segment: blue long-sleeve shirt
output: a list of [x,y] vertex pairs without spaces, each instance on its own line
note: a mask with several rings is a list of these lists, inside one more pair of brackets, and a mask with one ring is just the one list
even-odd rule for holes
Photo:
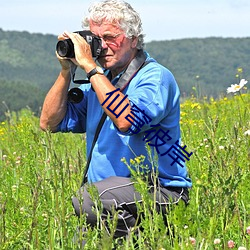
[[[130,177],[130,171],[121,159],[125,158],[128,163],[137,156],[144,155],[146,158],[144,164],[152,169],[152,162],[150,161],[146,147],[146,141],[151,138],[150,145],[152,153],[157,152],[158,163],[154,167],[158,168],[160,182],[164,186],[187,187],[191,187],[191,181],[188,177],[185,162],[180,160],[174,162],[170,155],[176,157],[175,153],[177,148],[176,144],[177,140],[181,145],[179,120],[180,118],[179,89],[175,80],[171,72],[167,69],[158,63],[151,57],[147,56],[148,64],[140,70],[137,73],[123,92],[130,101],[131,105],[143,111],[135,113],[144,124],[138,129],[138,123],[133,123],[130,129],[127,133],[123,133],[118,130],[110,118],[107,116],[92,153],[92,158],[89,166],[88,175],[88,182],[94,182],[99,181],[111,176],[117,176]],[[67,112],[65,117],[58,127],[58,131],[82,133],[86,131],[87,139],[87,155],[89,155],[96,129],[103,112],[102,106],[99,102],[95,93],[91,88],[91,84],[84,84],[80,86],[84,94],[83,100],[77,104],[68,102]],[[119,74],[112,82],[115,85],[120,76]],[[157,136],[153,136],[161,129]],[[145,116],[148,117],[145,121]],[[183,153],[181,149],[178,150]]]

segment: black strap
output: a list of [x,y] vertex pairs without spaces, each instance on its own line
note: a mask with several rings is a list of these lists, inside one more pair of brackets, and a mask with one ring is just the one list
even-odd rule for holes
[[89,155],[86,165],[84,172],[84,174],[81,186],[83,186],[87,181],[87,174],[89,167],[90,162],[92,157],[92,152],[94,148],[95,144],[97,140],[102,127],[107,116],[108,115],[104,112],[98,124],[92,144]]
[[136,56],[131,62],[125,72],[124,72],[115,86],[116,88],[120,88],[120,92],[121,91],[126,88],[126,87],[130,82],[137,72],[149,62],[146,62],[146,56],[143,50],[139,50]]
[[[143,51],[144,50],[139,50],[136,57],[132,60],[130,64],[124,73],[120,78],[115,86],[116,88],[120,88],[120,91],[124,90],[128,85],[137,72],[143,67],[147,65],[150,62],[146,61],[146,57]],[[83,186],[87,181],[87,174],[92,156],[92,152],[101,130],[107,116],[108,115],[104,112],[98,124],[93,141],[84,172],[83,178],[81,186]]]

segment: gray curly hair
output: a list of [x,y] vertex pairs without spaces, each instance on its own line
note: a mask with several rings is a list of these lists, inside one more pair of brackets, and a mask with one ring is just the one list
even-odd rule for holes
[[139,14],[132,8],[130,4],[124,1],[118,0],[105,0],[100,2],[94,3],[89,9],[89,15],[84,18],[82,24],[82,28],[89,28],[90,19],[99,24],[101,24],[104,19],[111,23],[117,23],[120,28],[124,31],[127,38],[131,38],[136,37],[138,38],[137,49],[143,49],[144,45],[144,36],[142,33],[142,23]]

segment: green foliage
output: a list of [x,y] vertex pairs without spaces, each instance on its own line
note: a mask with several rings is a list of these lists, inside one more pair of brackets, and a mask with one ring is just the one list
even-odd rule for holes
[[198,39],[185,39],[166,41],[156,41],[146,44],[146,49],[162,64],[169,68],[173,72],[180,87],[182,94],[189,96],[192,92],[192,87],[197,85],[197,81],[201,88],[201,95],[217,97],[221,95],[225,96],[225,88],[231,84],[237,83],[235,76],[232,72],[236,73],[238,68],[242,68],[248,71],[248,72],[244,72],[244,78],[250,78],[249,68],[250,62],[250,38],[212,38]]
[[[250,150],[250,114],[249,110],[250,94],[242,94],[217,100],[212,98],[199,101],[195,98],[188,99],[181,106],[181,116],[183,143],[187,146],[188,151],[193,153],[188,164],[189,173],[193,181],[193,187],[190,191],[190,204],[186,207],[180,204],[171,208],[166,218],[170,225],[164,226],[162,215],[156,213],[154,199],[148,196],[146,183],[136,169],[143,167],[143,156],[139,156],[127,163],[131,170],[134,177],[138,184],[136,188],[142,194],[143,202],[138,204],[139,210],[144,214],[141,224],[143,231],[136,226],[127,239],[112,240],[112,234],[118,221],[107,221],[111,231],[111,236],[106,231],[99,220],[100,230],[90,228],[84,235],[88,241],[85,249],[105,249],[110,250],[114,246],[118,249],[151,249],[155,250],[184,249],[227,249],[228,240],[234,240],[236,250],[240,245],[250,249],[250,235],[246,233],[246,229],[250,224],[250,181]],[[84,214],[79,221],[74,215],[71,198],[79,188],[85,163],[85,141],[82,135],[76,134],[55,134],[45,133],[39,130],[38,119],[30,110],[25,109],[20,112],[8,114],[7,118],[0,126],[0,249],[80,249],[79,239],[84,236],[75,229],[86,225]],[[101,207],[94,189],[92,193],[96,200],[96,212],[100,213]],[[216,238],[217,244],[213,243]]]
[[9,81],[28,82],[45,90],[47,90],[54,81],[60,68],[55,55],[55,47],[57,40],[56,36],[51,35],[31,34],[27,32],[6,31],[0,30],[0,78]]
[[[15,111],[19,111],[21,106],[22,107],[27,107],[33,111],[37,115],[39,115],[42,104],[44,99],[45,93],[45,91],[40,90],[39,87],[27,82],[26,83],[22,81],[18,82],[8,82],[4,80],[0,80],[0,121],[3,121],[5,119],[6,115],[10,110]],[[38,96],[37,93],[41,93]]]
[[57,41],[56,37],[52,35],[32,34],[26,32],[4,31],[0,28],[0,108],[0,121],[2,121],[4,117],[4,113],[9,109],[13,111],[18,111],[29,106],[37,115],[41,108],[45,95],[54,82],[59,71],[59,65],[55,55],[55,45]]

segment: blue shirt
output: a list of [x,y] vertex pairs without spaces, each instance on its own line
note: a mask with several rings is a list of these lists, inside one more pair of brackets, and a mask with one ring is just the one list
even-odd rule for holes
[[[121,159],[125,158],[128,163],[137,156],[144,155],[146,158],[144,164],[152,169],[152,161],[148,155],[149,153],[146,147],[146,139],[152,137],[160,128],[162,132],[157,136],[163,139],[161,140],[155,136],[150,142],[151,145],[157,144],[159,153],[157,156],[158,162],[154,168],[158,168],[159,180],[163,186],[186,187],[191,187],[191,180],[188,178],[186,166],[184,161],[174,162],[172,158],[166,153],[178,140],[181,145],[180,136],[180,126],[179,122],[180,116],[179,89],[175,80],[171,72],[147,55],[147,61],[151,61],[144,67],[138,71],[127,87],[123,91],[128,97],[132,106],[135,105],[144,112],[136,113],[142,121],[145,119],[145,115],[150,118],[140,129],[139,134],[135,122],[127,133],[120,132],[109,117],[107,116],[94,148],[88,172],[88,182],[94,182],[99,181],[111,176],[117,176],[130,177],[130,171]],[[58,127],[58,131],[81,133],[86,132],[87,138],[87,155],[89,155],[90,150],[96,129],[103,112],[102,106],[99,102],[95,93],[91,88],[91,84],[84,84],[79,87],[83,90],[84,96],[83,100],[77,104],[68,102],[67,112],[65,117]],[[155,146],[150,146],[152,154],[157,151]],[[120,75],[111,82],[115,85]],[[164,137],[164,132],[170,135]],[[173,151],[174,149],[170,151],[174,157]],[[147,131],[155,131],[150,133]]]

